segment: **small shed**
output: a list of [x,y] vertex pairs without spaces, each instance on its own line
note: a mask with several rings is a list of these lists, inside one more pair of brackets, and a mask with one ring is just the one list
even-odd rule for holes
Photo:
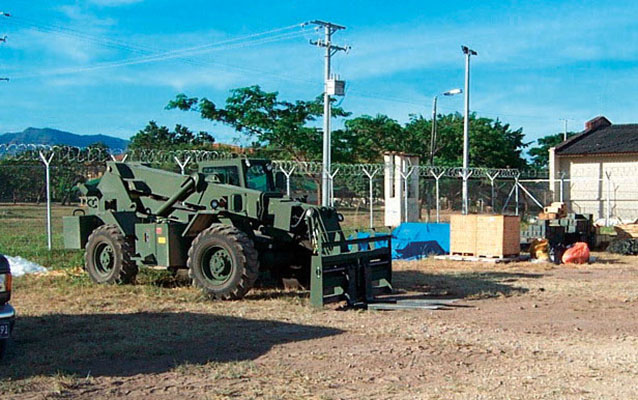
[[638,124],[614,124],[602,115],[587,122],[583,131],[549,150],[549,170],[550,188],[553,192],[555,201],[563,200],[572,212],[593,214],[595,219],[617,217],[624,221],[633,221],[638,219]]

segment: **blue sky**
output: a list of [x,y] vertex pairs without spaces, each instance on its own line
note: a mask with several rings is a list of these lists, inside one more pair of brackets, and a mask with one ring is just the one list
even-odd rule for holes
[[[288,99],[312,99],[322,92],[322,51],[307,42],[320,36],[311,27],[299,28],[300,23],[314,19],[330,20],[348,27],[335,36],[335,42],[352,46],[351,52],[334,56],[334,71],[349,83],[342,106],[356,115],[383,113],[404,123],[413,113],[431,114],[432,95],[463,85],[464,58],[459,46],[466,44],[480,52],[472,61],[471,108],[481,116],[497,117],[517,128],[522,126],[529,141],[562,130],[562,118],[568,118],[570,130],[581,130],[585,120],[603,114],[616,123],[637,122],[638,93],[638,3],[618,1],[335,1],[215,1],[124,0],[36,1],[3,1],[2,8],[13,16],[0,19],[0,30],[9,37],[0,48],[0,75],[9,77],[11,82],[0,82],[0,132],[19,131],[29,126],[57,128],[85,134],[105,133],[127,139],[151,120],[170,126],[180,122],[196,130],[207,130],[224,143],[237,137],[231,130],[200,119],[196,114],[163,110],[167,102],[180,92],[222,103],[231,88],[257,84]],[[440,112],[462,111],[462,95],[440,99]],[[177,50],[190,49],[182,59]]]

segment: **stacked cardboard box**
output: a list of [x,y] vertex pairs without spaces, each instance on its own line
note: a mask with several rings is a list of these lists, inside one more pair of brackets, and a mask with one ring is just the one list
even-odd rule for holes
[[528,242],[536,238],[544,238],[549,240],[551,245],[560,243],[567,245],[577,242],[587,242],[591,248],[595,243],[595,230],[593,224],[593,216],[590,214],[584,214],[568,213],[564,218],[549,220],[545,220],[539,219],[535,224],[531,224],[527,229],[522,232],[522,237]]

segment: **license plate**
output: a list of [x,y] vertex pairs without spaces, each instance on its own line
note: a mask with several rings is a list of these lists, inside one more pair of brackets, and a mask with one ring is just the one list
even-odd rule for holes
[[0,339],[4,339],[9,338],[10,331],[9,324],[10,323],[0,323]]

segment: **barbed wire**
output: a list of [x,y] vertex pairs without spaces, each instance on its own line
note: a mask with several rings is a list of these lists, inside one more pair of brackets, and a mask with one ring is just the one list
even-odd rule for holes
[[96,147],[84,147],[35,144],[0,144],[0,159],[5,159],[19,161],[40,161],[40,155],[51,157],[54,162],[79,163],[96,163],[110,161],[130,161],[156,163],[174,162],[175,158],[182,160],[189,158],[191,162],[197,162],[231,158],[235,155],[229,152],[202,150],[170,150],[148,149],[116,149]]
[[[117,149],[98,147],[87,147],[39,144],[0,144],[0,159],[16,161],[33,162],[41,162],[41,154],[47,158],[51,157],[54,163],[102,163],[108,161],[126,161],[150,163],[194,163],[238,157],[238,155],[227,151],[195,150],[130,149]],[[485,178],[489,179],[542,178],[548,178],[548,171],[530,170],[483,168],[468,168],[469,179]],[[392,167],[383,163],[355,164],[336,163],[331,165],[331,175],[337,174],[341,177],[360,176],[373,176]],[[323,168],[323,163],[316,161],[273,160],[273,164],[281,171],[287,174],[302,175],[320,175]],[[437,166],[425,166],[421,165],[411,167],[420,178],[457,178],[462,177],[463,168],[459,167]]]
[[[378,163],[372,164],[349,164],[337,163],[331,165],[331,174],[338,173],[340,177],[347,176],[364,176],[376,172],[385,171],[393,168],[392,166]],[[307,162],[288,160],[277,160],[272,163],[283,172],[289,173],[310,175],[321,174],[323,166],[321,162]],[[463,167],[421,166],[410,167],[421,177],[431,178],[435,177],[457,178],[462,177]],[[473,168],[468,168],[470,178],[490,178],[513,179],[521,175],[521,170],[513,169]]]

